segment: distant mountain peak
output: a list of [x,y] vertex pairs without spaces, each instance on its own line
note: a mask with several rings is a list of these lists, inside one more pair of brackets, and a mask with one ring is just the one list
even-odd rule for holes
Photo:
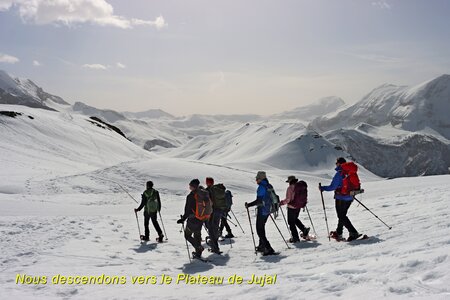
[[37,108],[41,108],[50,110],[54,110],[52,102],[57,104],[70,105],[62,99],[63,98],[45,92],[42,88],[29,79],[15,78],[3,70],[0,70],[0,104],[9,104],[22,105]]

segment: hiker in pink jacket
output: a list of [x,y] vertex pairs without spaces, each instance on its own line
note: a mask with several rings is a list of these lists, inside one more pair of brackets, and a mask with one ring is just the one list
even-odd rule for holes
[[300,241],[296,226],[302,231],[302,236],[306,239],[308,236],[310,229],[303,224],[298,217],[300,212],[301,208],[305,207],[307,200],[307,186],[304,181],[300,181],[294,176],[289,176],[286,182],[290,184],[286,192],[286,199],[282,200],[280,204],[283,205],[287,205],[288,222],[291,232],[292,237],[288,242],[295,243]]

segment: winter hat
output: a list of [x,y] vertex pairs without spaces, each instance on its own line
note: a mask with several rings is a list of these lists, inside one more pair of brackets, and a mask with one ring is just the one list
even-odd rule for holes
[[200,185],[200,181],[198,179],[194,179],[188,184],[191,186],[195,188],[196,188]]
[[214,183],[214,179],[212,177],[208,177],[207,176],[206,181],[207,186],[209,184],[213,185]]
[[341,164],[346,163],[346,162],[345,158],[341,157],[339,157],[336,162],[337,163]]
[[299,180],[294,176],[288,176],[288,178],[286,182],[289,183],[293,181],[297,182]]
[[147,181],[146,185],[148,189],[149,187],[149,189],[153,188],[153,184],[154,185],[152,181]]
[[267,178],[266,174],[267,173],[263,171],[259,171],[256,176],[256,179],[258,179],[262,180]]

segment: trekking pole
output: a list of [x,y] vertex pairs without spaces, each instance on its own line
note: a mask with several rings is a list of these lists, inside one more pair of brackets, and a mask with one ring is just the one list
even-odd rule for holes
[[240,223],[236,217],[233,211],[230,209],[230,211],[233,215],[233,216],[238,224],[243,233],[244,235],[245,233]]
[[291,238],[293,238],[292,233],[289,228],[288,224],[286,220],[285,215],[282,208],[280,208],[280,209],[282,213],[283,218],[286,225],[287,229],[291,236]]
[[165,237],[166,237],[165,240],[169,240],[168,239],[165,228],[162,217],[160,211],[158,211],[161,222],[163,229]]
[[228,219],[227,222],[228,222],[235,226],[235,227],[239,226],[237,225],[233,222],[232,223],[231,219]]
[[251,219],[248,207],[246,207],[247,212],[250,226],[252,238],[254,246],[255,255],[257,255],[256,246],[255,240],[254,238],[254,234],[252,226]]
[[[190,263],[192,262],[190,252],[189,253],[189,248],[187,240],[185,235],[185,231],[184,222],[182,224],[182,228],[183,234],[185,241],[187,250],[188,256]],[[180,217],[182,217],[181,214]]]
[[354,200],[355,200],[367,210],[373,215],[387,227],[390,229],[392,229],[392,226],[387,225],[387,224],[383,221],[368,208],[361,202],[353,196]]
[[123,186],[116,182],[116,184],[118,184],[121,189],[127,193],[130,198],[131,196],[131,200],[132,199],[138,204],[140,203],[126,190]]
[[286,244],[288,249],[292,249],[289,246],[289,245],[284,237],[281,232],[277,224],[271,214],[269,215],[272,220],[274,223],[282,238]]
[[310,222],[312,226],[315,236],[317,237],[317,235],[313,222],[308,209],[307,206],[305,206],[307,213],[309,217]]
[[320,182],[319,185],[319,187],[321,195],[321,198],[323,206],[323,210],[324,212],[326,225],[327,229],[327,233],[329,240],[330,241],[331,241],[329,228],[328,225],[327,217],[326,212],[325,205],[324,201],[323,194],[321,187],[322,187]]
[[142,236],[141,233],[139,222],[137,213],[135,210],[135,214],[137,222],[138,229],[139,233],[139,238],[142,245],[143,242],[141,236]]

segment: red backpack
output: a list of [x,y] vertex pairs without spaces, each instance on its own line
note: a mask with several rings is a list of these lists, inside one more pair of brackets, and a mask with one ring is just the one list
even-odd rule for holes
[[296,209],[305,207],[307,203],[307,185],[305,181],[300,181],[295,184],[294,193],[294,200],[288,204],[292,205]]
[[360,184],[360,180],[357,174],[358,169],[357,165],[353,162],[348,162],[341,165],[342,170],[341,174],[343,175],[343,182],[342,186],[339,191],[340,194],[345,195],[350,195],[350,192],[357,190],[359,190],[361,186]]

